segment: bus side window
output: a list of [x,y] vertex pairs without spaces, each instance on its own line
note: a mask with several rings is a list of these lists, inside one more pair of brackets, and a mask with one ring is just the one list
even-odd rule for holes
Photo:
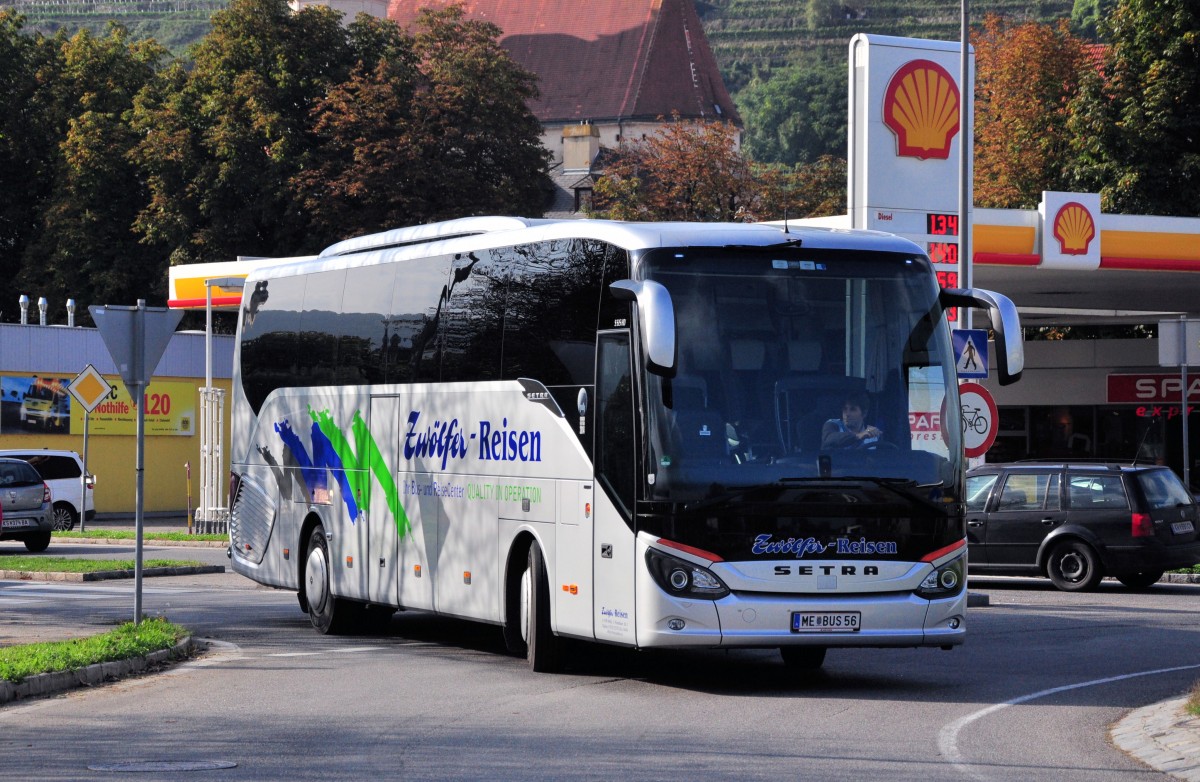
[[597,397],[597,416],[595,462],[598,479],[628,518],[632,518],[634,504],[636,457],[635,453],[634,416],[630,340],[628,331],[598,334],[596,391]]
[[493,257],[491,251],[481,250],[454,258],[451,282],[440,321],[441,357],[440,381],[444,382],[463,381],[487,381],[500,379],[500,373],[507,272]]

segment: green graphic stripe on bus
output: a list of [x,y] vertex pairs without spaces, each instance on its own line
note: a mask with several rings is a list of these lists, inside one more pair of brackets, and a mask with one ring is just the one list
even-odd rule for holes
[[410,523],[400,501],[398,489],[375,441],[359,412],[354,411],[351,428],[357,449],[352,449],[343,432],[333,421],[328,410],[317,413],[309,406],[309,413],[342,463],[354,497],[361,501],[364,509],[369,509],[370,487],[370,476],[362,470],[367,466],[379,483],[383,491],[389,508],[395,520],[398,535],[403,538],[410,530]]

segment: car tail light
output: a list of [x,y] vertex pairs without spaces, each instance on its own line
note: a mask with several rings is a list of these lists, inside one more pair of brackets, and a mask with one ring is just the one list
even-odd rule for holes
[[47,483],[43,482],[43,503],[50,503],[52,500],[52,495],[51,490]]
[[1139,537],[1154,537],[1154,532],[1153,523],[1150,515],[1143,513],[1132,513],[1132,536],[1136,538]]
[[90,474],[85,476],[85,482],[86,488],[90,490],[94,489],[95,484],[96,480],[94,475]]

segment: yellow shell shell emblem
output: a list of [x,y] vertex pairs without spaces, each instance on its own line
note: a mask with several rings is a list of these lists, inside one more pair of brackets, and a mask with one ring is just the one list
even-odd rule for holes
[[1077,202],[1068,202],[1060,208],[1053,222],[1053,236],[1058,240],[1061,253],[1068,255],[1086,255],[1091,241],[1096,235],[1095,221],[1086,207]]
[[885,93],[883,108],[884,123],[898,138],[898,156],[941,159],[948,159],[952,140],[959,130],[959,89],[954,79],[945,68],[932,61],[923,59],[908,62],[893,74]]

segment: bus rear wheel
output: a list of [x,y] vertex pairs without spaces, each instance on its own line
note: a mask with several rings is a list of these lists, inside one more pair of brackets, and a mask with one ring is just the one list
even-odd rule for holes
[[317,525],[311,532],[308,543],[304,577],[305,581],[305,596],[310,622],[317,631],[323,634],[339,634],[345,631],[355,618],[351,616],[353,612],[344,600],[333,596],[331,590],[331,574],[327,541],[323,526]]
[[539,546],[535,543],[529,549],[528,566],[521,579],[521,618],[522,636],[526,646],[526,658],[530,668],[535,672],[555,672],[562,669],[562,641],[554,635],[551,629],[550,610],[550,595],[544,558]]

